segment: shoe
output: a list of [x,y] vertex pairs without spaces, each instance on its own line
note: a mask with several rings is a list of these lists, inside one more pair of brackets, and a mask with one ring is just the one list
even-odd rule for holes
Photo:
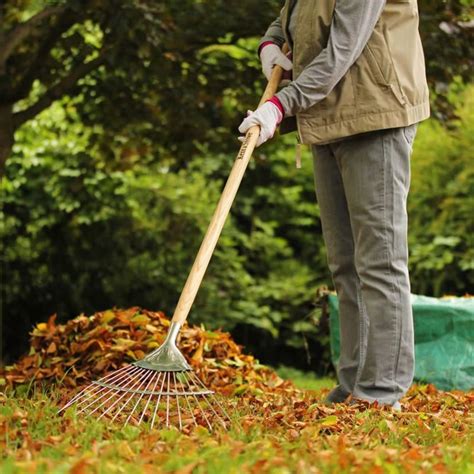
[[343,403],[349,397],[350,393],[346,391],[339,385],[332,389],[322,402],[326,405],[330,405],[336,403]]
[[403,411],[402,410],[402,408],[400,402],[396,401],[392,406],[391,404],[392,411],[399,412]]

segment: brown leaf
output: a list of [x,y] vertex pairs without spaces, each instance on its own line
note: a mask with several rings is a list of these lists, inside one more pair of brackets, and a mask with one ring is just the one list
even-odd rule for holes
[[80,460],[75,463],[72,467],[69,472],[71,474],[88,474],[90,471],[90,467],[92,463],[90,459],[88,458],[81,458]]
[[195,461],[175,471],[175,474],[191,474],[196,467],[200,464],[200,461]]
[[49,354],[55,353],[57,349],[55,342],[53,341],[48,347],[46,352]]

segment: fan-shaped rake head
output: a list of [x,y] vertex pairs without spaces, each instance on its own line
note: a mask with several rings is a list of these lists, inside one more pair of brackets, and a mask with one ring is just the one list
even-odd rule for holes
[[107,419],[113,422],[120,422],[125,425],[132,424],[137,426],[146,422],[150,428],[175,426],[181,430],[200,425],[207,427],[211,432],[216,421],[226,429],[231,421],[226,412],[217,399],[213,391],[207,389],[197,376],[191,370],[185,371],[158,371],[130,364],[90,384],[67,403],[60,411],[61,412],[74,405],[76,409],[76,413],[82,415],[94,415],[101,419]]

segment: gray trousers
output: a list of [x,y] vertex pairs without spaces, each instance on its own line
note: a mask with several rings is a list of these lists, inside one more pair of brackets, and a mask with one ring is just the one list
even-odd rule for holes
[[330,144],[313,146],[316,194],[319,205],[324,239],[327,249],[329,267],[338,296],[340,313],[341,353],[337,372],[340,388],[348,394],[360,399],[393,405],[404,395],[413,381],[414,369],[414,339],[408,268],[407,225],[406,205],[410,179],[410,157],[416,129],[415,125],[409,127],[376,131],[351,137]]

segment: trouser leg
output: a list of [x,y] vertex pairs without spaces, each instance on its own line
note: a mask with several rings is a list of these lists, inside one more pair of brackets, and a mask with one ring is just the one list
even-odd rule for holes
[[[403,396],[412,383],[414,368],[413,322],[410,298],[410,288],[408,270],[407,223],[406,201],[409,187],[411,143],[414,136],[415,127],[402,129],[392,129],[365,134],[329,145],[339,167],[347,203],[354,246],[354,259],[356,272],[361,282],[361,294],[366,317],[361,320],[367,332],[365,346],[361,350],[360,364],[354,384],[353,395],[358,398],[392,405]],[[347,320],[341,318],[341,329]],[[354,330],[353,339],[359,338]],[[354,279],[351,268],[350,275]]]
[[340,387],[335,395],[335,399],[330,401],[341,401],[353,391],[359,364],[361,343],[360,339],[363,335],[361,307],[360,285],[354,262],[354,245],[348,208],[339,165],[332,152],[330,146],[313,146],[314,167],[316,195],[319,204],[324,240],[326,245],[328,264],[339,299],[340,331],[341,340],[340,351],[340,357],[337,370]]

